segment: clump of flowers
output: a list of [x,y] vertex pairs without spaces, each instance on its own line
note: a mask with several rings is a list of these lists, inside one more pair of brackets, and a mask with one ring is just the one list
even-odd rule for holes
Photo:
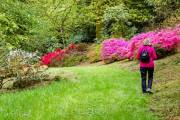
[[167,53],[173,51],[177,48],[180,43],[180,26],[176,26],[175,28],[170,28],[162,29],[158,31],[153,31],[145,33],[142,33],[137,35],[130,39],[130,42],[128,48],[129,46],[129,54],[128,58],[132,59],[133,58],[135,57],[138,49],[143,43],[144,39],[149,38],[151,39],[151,42],[153,46],[157,49],[159,49],[165,51]]
[[119,39],[114,38],[106,40],[102,43],[103,45],[102,44],[101,55],[101,59],[104,60],[113,60],[111,61],[123,59],[127,57],[126,55],[128,52],[128,42],[121,38]]
[[43,80],[46,80],[47,76],[42,72],[46,69],[40,69],[39,64],[36,62],[40,60],[39,59],[38,52],[31,53],[18,49],[16,50],[12,50],[7,52],[7,54],[0,54],[5,56],[4,63],[4,65],[0,65],[1,66],[0,69],[1,74],[0,77],[0,88],[6,89],[23,88],[36,84]]
[[147,38],[151,38],[156,35],[156,33],[152,31],[151,32],[143,33],[141,33],[131,38],[129,42],[128,48],[129,50],[127,58],[132,59],[134,58],[137,53],[138,48],[143,45],[143,41]]
[[[173,28],[169,28],[163,29],[156,31],[152,31],[144,33],[141,33],[131,38],[128,42],[123,39],[124,38],[118,39],[111,39],[105,40],[102,44],[101,56],[102,60],[112,59],[119,60],[129,58],[127,59],[132,59],[136,56],[138,48],[143,45],[143,41],[147,38],[150,38],[151,40],[152,45],[158,50],[160,50],[166,53],[172,52],[173,51],[179,47],[180,43],[180,25],[177,25],[177,26]],[[157,54],[160,56],[160,53]]]
[[58,48],[54,51],[46,54],[41,57],[41,63],[44,65],[52,66],[56,66],[57,64],[61,64],[61,63],[67,55],[71,53],[76,48],[74,44],[70,44],[68,47],[62,50],[61,48]]
[[30,52],[24,51],[20,49],[15,49],[17,50],[11,50],[7,55],[7,62],[9,63],[13,61],[18,59],[21,63],[22,64],[33,64],[39,61],[40,57],[38,56],[38,52],[37,51],[35,52]]

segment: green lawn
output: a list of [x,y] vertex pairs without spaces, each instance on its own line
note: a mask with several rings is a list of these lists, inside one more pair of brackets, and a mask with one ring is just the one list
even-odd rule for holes
[[30,90],[19,92],[0,95],[0,120],[158,120],[149,110],[148,105],[148,101],[149,97],[141,94],[140,82],[138,73],[135,73],[119,68],[117,63],[109,65],[103,66],[75,67],[63,68],[51,68],[50,71],[52,73],[64,70],[66,71],[70,71],[76,74],[78,77],[79,82],[63,81],[59,82],[55,82],[51,85],[47,87],[42,87],[34,90]]

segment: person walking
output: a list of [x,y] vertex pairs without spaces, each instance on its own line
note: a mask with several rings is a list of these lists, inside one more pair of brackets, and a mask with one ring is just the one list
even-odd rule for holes
[[[148,93],[152,94],[153,93],[152,90],[153,75],[154,71],[154,60],[158,58],[157,57],[155,50],[151,44],[151,39],[147,38],[148,39],[145,39],[143,44],[138,50],[137,58],[140,62],[140,69],[142,84],[141,82],[142,88],[142,92],[144,93]],[[147,74],[148,72],[148,85],[146,85]]]

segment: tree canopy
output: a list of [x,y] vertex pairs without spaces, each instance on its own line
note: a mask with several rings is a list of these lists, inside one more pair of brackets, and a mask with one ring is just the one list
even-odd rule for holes
[[145,30],[146,27],[153,25],[159,24],[169,17],[174,13],[179,14],[179,2],[176,0],[67,0],[12,0],[1,0],[0,9],[0,39],[10,44],[14,47],[19,48],[30,51],[34,51],[37,50],[43,52],[51,51],[51,49],[57,46],[64,47],[69,43],[88,42],[102,41],[106,38],[115,37],[125,37],[127,40],[135,34]]

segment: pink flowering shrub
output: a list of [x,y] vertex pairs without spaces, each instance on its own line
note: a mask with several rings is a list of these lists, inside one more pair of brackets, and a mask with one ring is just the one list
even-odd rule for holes
[[141,33],[131,38],[128,42],[121,38],[122,39],[110,39],[106,40],[102,43],[101,58],[103,60],[112,60],[112,61],[116,60],[127,59],[125,58],[131,59],[135,58],[139,47],[143,45],[143,42],[146,38],[150,38],[151,40],[152,45],[156,48],[158,56],[161,57],[162,55],[162,51],[165,54],[173,52],[179,47],[180,43],[180,25],[177,26],[173,28],[169,28],[163,29],[156,31],[152,31],[144,33]]
[[158,31],[154,31],[153,33],[153,31],[145,33],[140,33],[142,34],[137,35],[130,39],[130,42],[128,47],[129,49],[129,54],[128,58],[131,59],[135,57],[137,53],[138,48],[142,45],[143,45],[143,43],[144,39],[149,38],[151,38],[151,41],[152,45],[157,49],[155,50],[160,50],[158,51],[157,51],[158,56],[161,57],[161,53],[159,51],[163,51],[165,53],[173,52],[178,46],[180,43],[180,26],[176,26],[175,28],[170,28],[162,29]]
[[153,32],[148,32],[146,33],[142,33],[135,36],[130,39],[128,46],[129,52],[128,53],[128,57],[126,58],[133,59],[137,53],[138,48],[143,45],[143,41],[147,38],[152,38],[152,36],[153,36],[157,33]]
[[114,38],[106,40],[102,43],[103,45],[102,44],[101,55],[101,59],[104,60],[109,60],[109,62],[126,58],[126,56],[128,52],[128,42],[124,41],[126,40],[121,38],[119,39]]

